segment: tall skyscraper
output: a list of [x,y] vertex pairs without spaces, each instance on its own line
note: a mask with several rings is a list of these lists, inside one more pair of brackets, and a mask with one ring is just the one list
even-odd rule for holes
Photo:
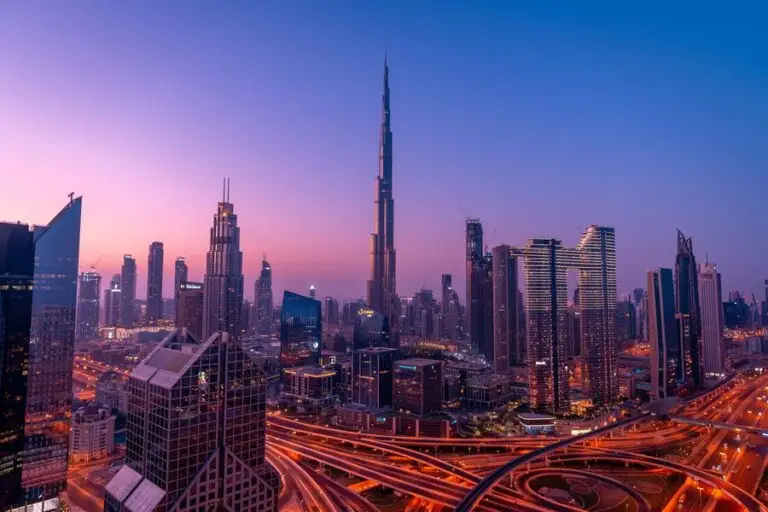
[[441,410],[442,396],[442,361],[417,358],[398,361],[394,366],[393,408],[416,415],[426,415]]
[[448,314],[450,303],[451,297],[451,293],[453,289],[452,284],[452,278],[451,274],[442,274],[441,279],[441,312],[444,316]]
[[65,489],[68,453],[72,395],[72,378],[75,336],[79,247],[82,203],[81,198],[71,198],[69,202],[47,226],[36,226],[34,230],[35,261],[26,409],[25,436],[22,482],[25,503],[41,503],[44,511],[58,502],[58,494]]
[[200,339],[202,333],[202,329],[204,310],[204,296],[203,283],[185,281],[180,283],[179,290],[178,309],[176,325],[177,328],[186,328],[196,339]]
[[493,364],[494,359],[493,346],[493,264],[491,255],[483,253],[483,230],[479,219],[467,219],[466,224],[466,256],[467,294],[466,311],[467,323],[472,349],[485,356],[489,363]]
[[229,200],[229,179],[224,182],[222,201],[218,203],[218,208],[213,218],[213,225],[210,231],[210,246],[206,260],[206,271],[204,279],[204,301],[203,336],[206,340],[214,332],[227,332],[232,339],[239,340],[241,333],[241,309],[243,297],[243,280],[242,265],[243,255],[240,249],[240,233],[233,204]]
[[511,252],[511,248],[507,245],[499,245],[492,250],[493,284],[493,330],[494,358],[491,364],[496,373],[506,373],[512,365],[522,364],[522,351],[520,345],[518,322],[518,306],[517,302],[518,292],[518,279],[517,259]]
[[582,355],[586,360],[585,384],[595,405],[600,406],[612,404],[618,399],[618,348],[616,338],[616,267],[615,232],[613,228],[592,225],[587,227],[577,245],[580,299],[581,343],[585,350]]
[[268,335],[272,333],[273,329],[273,312],[274,308],[273,303],[272,280],[272,269],[264,254],[262,262],[262,266],[259,278],[256,282],[255,291],[256,328],[258,333]]
[[266,375],[252,358],[225,332],[217,332],[202,342],[178,328],[166,337],[132,372],[129,382],[126,465],[119,470],[106,487],[104,510],[110,512],[129,510],[234,510],[250,512],[276,512],[279,482],[277,475],[265,458],[266,400]]
[[397,349],[378,347],[369,347],[358,350],[353,354],[352,401],[375,409],[392,405],[393,395],[393,366],[398,357]]
[[723,321],[723,305],[721,283],[721,277],[715,265],[707,262],[699,266],[699,285],[701,313],[703,360],[703,369],[705,376],[722,375],[724,370],[724,355],[722,345],[722,337],[724,328]]
[[121,274],[114,274],[110,282],[109,286],[104,293],[104,327],[114,327],[120,325],[121,318],[120,311],[122,301],[121,280],[122,282]]
[[100,312],[101,276],[92,267],[89,271],[81,273],[79,279],[78,303],[77,308],[77,331],[76,336],[79,340],[84,338],[88,339],[96,338],[98,334]]
[[121,273],[121,282],[120,325],[128,327],[133,325],[136,317],[135,305],[136,297],[136,287],[137,271],[135,259],[130,255],[125,255],[124,258]]
[[701,334],[701,318],[698,285],[697,266],[692,246],[692,238],[686,238],[678,229],[677,236],[677,252],[675,268],[675,276],[676,292],[675,296],[679,335],[683,352],[683,358],[685,365],[685,376],[686,384],[692,385],[695,390],[703,386]]
[[29,355],[32,312],[34,261],[34,238],[29,226],[21,224],[0,223],[0,412],[0,494],[0,510],[7,510],[22,503],[22,461],[20,455],[24,448],[26,394],[28,378],[27,363]]
[[647,302],[648,306],[648,336],[651,352],[651,394],[653,399],[663,399],[674,395],[679,384],[683,379],[684,369],[683,358],[679,340],[675,314],[675,306],[673,274],[671,269],[661,268],[648,272]]
[[174,319],[178,321],[178,302],[181,283],[188,281],[188,267],[184,257],[177,257],[174,268],[174,309],[175,307]]
[[379,172],[375,182],[374,232],[371,236],[371,277],[367,284],[367,302],[370,307],[388,316],[392,326],[396,328],[398,319],[396,287],[396,255],[394,241],[393,162],[392,158],[393,144],[391,127],[390,96],[388,77],[388,66],[385,58],[384,69],[384,89],[382,101],[379,153]]
[[164,247],[162,243],[156,241],[151,243],[149,250],[148,260],[147,313],[147,322],[153,322],[162,319],[163,306],[162,297],[163,271],[164,251]]
[[326,325],[337,325],[339,322],[339,308],[338,303],[333,297],[327,296],[324,303],[324,320]]
[[524,258],[525,288],[526,339],[529,374],[529,401],[535,410],[554,412],[566,412],[570,407],[568,376],[566,369],[566,360],[567,324],[566,320],[567,300],[566,270],[573,259],[572,251],[563,248],[560,240],[552,239],[530,239],[520,251]]
[[280,338],[281,344],[280,363],[282,368],[316,364],[319,360],[321,348],[322,334],[321,305],[319,301],[285,290],[281,310],[281,319]]

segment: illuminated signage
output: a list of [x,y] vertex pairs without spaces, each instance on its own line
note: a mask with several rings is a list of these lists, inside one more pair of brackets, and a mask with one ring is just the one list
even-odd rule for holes
[[180,284],[180,288],[186,290],[200,290],[204,287],[201,283],[187,282],[183,282]]
[[545,366],[547,364],[546,361],[536,361],[535,364],[537,366]]
[[372,309],[368,308],[360,308],[358,311],[358,315],[361,316],[366,316],[371,317],[376,312]]
[[414,366],[405,365],[401,365],[400,367],[399,365],[399,369],[412,370],[416,371],[416,367]]

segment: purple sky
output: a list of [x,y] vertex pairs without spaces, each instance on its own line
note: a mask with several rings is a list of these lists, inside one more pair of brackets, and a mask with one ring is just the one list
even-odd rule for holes
[[725,290],[760,291],[768,272],[768,165],[768,35],[764,32],[765,7],[710,10],[700,4],[653,2],[636,11],[627,5],[519,2],[478,4],[463,2],[262,1],[258,2],[3,2],[0,10],[0,219],[44,223],[55,214],[72,191],[84,196],[82,268],[101,258],[97,268],[106,278],[118,270],[124,252],[134,254],[139,264],[139,296],[145,296],[147,247],[154,240],[165,242],[165,296],[171,296],[173,259],[186,256],[194,279],[201,277],[209,230],[224,175],[232,178],[232,198],[241,225],[248,297],[264,251],[273,265],[275,288],[305,292],[315,282],[320,296],[362,297],[369,267],[368,236],[372,228],[383,54],[386,41],[391,69],[395,212],[399,293],[408,295],[423,285],[437,290],[441,273],[450,273],[463,294],[464,217],[472,215],[482,219],[489,244],[522,244],[531,236],[553,236],[575,244],[584,226],[593,223],[616,227],[619,293],[644,285],[647,268],[674,265],[675,227],[692,236],[698,259],[720,264]]

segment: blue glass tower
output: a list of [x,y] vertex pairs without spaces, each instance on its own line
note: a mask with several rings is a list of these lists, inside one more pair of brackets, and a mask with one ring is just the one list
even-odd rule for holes
[[280,336],[281,346],[280,360],[282,368],[293,367],[318,363],[321,347],[322,336],[321,313],[321,303],[314,299],[285,290],[282,304]]

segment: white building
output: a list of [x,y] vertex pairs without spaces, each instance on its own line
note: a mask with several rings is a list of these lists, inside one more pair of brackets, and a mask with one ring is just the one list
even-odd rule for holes
[[717,271],[716,266],[707,262],[699,266],[699,289],[701,316],[703,359],[704,373],[706,377],[716,377],[722,375],[724,370],[724,356],[722,346],[722,336],[724,328],[721,283],[720,275]]
[[73,414],[71,425],[70,442],[70,458],[72,462],[88,462],[106,457],[114,452],[115,417],[109,409],[93,404],[81,407]]

